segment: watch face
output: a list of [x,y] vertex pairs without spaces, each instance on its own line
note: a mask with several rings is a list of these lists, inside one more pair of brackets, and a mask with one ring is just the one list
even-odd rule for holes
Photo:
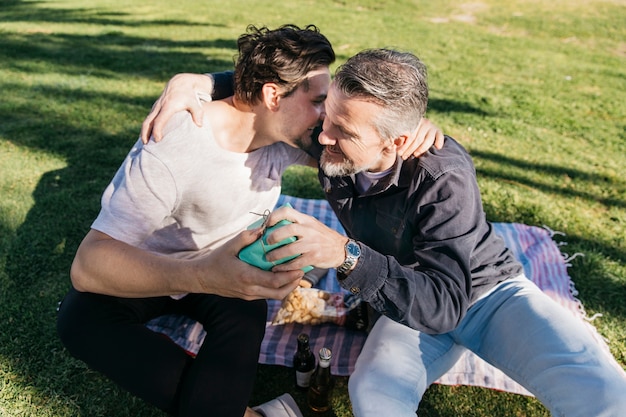
[[346,246],[346,250],[349,256],[355,257],[359,257],[361,253],[359,245],[357,243],[350,241]]

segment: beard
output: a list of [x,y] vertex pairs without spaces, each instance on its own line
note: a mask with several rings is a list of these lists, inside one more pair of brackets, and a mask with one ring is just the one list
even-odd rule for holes
[[352,175],[357,173],[363,170],[356,167],[354,162],[344,156],[342,162],[333,162],[327,152],[326,147],[322,153],[320,159],[320,167],[325,174],[330,177],[339,177]]
[[310,151],[312,146],[312,142],[311,138],[304,137],[300,137],[293,140],[292,143],[287,143],[302,150],[306,151]]

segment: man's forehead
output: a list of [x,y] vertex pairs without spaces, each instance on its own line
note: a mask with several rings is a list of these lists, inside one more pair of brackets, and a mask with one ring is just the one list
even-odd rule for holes
[[349,97],[332,83],[329,90],[325,106],[325,111],[327,116],[333,124],[341,127],[345,130],[353,131],[355,132],[366,127],[371,127],[375,117],[380,111],[380,106],[370,101],[357,97]]
[[343,117],[348,117],[356,111],[355,108],[362,106],[362,103],[367,103],[363,100],[349,97],[337,87],[334,81],[330,86],[328,93],[326,113],[332,112]]
[[332,83],[329,88],[326,103],[325,110],[328,117],[332,118],[334,123],[341,124],[345,123],[347,117],[349,120],[349,98]]
[[330,69],[327,67],[324,67],[310,71],[306,76],[309,87],[309,89],[322,90],[326,93],[330,85]]

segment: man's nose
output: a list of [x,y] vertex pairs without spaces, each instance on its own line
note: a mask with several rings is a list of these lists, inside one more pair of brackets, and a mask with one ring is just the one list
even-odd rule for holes
[[336,141],[329,136],[323,129],[322,131],[319,135],[318,140],[320,144],[325,145],[334,145]]

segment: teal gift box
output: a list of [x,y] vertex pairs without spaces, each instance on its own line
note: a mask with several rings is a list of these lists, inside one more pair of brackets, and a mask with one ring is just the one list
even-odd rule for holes
[[[268,235],[278,228],[291,223],[289,220],[281,220],[281,221],[265,230],[263,234],[258,240],[241,250],[238,255],[241,260],[249,264],[264,270],[269,271],[273,266],[287,262],[299,256],[297,255],[286,257],[272,263],[266,259],[266,253],[276,248],[286,245],[295,241],[296,237],[290,237],[274,244],[268,244],[267,239]],[[247,227],[251,229],[262,227],[265,220],[265,216]],[[301,268],[306,273],[313,269],[312,265]],[[291,207],[290,203],[286,203],[283,207]]]

